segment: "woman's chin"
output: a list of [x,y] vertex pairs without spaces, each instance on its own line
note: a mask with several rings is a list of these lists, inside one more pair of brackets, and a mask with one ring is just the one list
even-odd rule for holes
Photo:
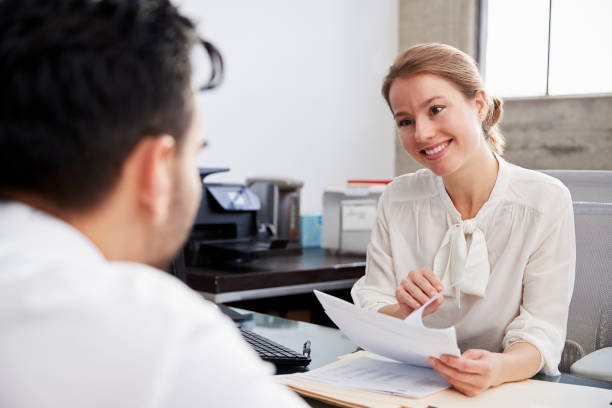
[[451,174],[456,170],[448,161],[442,162],[443,161],[437,162],[431,162],[425,159],[421,161],[422,165],[432,171],[436,176],[443,177],[447,176]]
[[443,178],[452,174],[454,172],[450,171],[435,171],[430,169],[436,176],[443,177]]

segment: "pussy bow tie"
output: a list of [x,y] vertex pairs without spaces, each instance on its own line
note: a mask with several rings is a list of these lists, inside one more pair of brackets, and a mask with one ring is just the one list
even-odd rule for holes
[[[460,292],[480,296],[484,296],[490,273],[487,248],[483,232],[477,226],[473,220],[459,221],[450,227],[443,239],[442,244],[434,259],[434,272],[441,280],[444,288],[448,288],[456,283],[454,295],[460,308]],[[473,236],[468,250],[466,238],[466,234]],[[450,297],[454,296],[451,291]]]

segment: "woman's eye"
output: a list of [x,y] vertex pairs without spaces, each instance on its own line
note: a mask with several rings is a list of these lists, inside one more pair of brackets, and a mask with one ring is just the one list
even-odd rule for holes
[[430,108],[430,112],[434,115],[435,115],[441,112],[444,108],[444,106],[440,106],[436,105],[437,106],[433,106]]
[[403,119],[398,122],[398,127],[402,127],[409,126],[413,123],[413,121],[409,119]]

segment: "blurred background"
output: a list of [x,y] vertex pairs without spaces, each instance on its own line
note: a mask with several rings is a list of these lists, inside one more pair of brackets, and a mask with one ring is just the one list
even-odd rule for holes
[[[399,52],[419,42],[444,42],[462,49],[478,61],[490,93],[504,100],[504,117],[500,125],[507,139],[506,159],[521,166],[536,169],[612,169],[612,27],[607,20],[612,13],[612,2],[601,0],[319,0],[307,1],[249,0],[181,0],[181,9],[198,22],[201,33],[220,47],[228,66],[224,86],[201,96],[202,131],[211,145],[200,156],[200,165],[230,167],[230,172],[210,176],[210,181],[241,182],[252,176],[281,176],[302,179],[301,214],[322,214],[322,194],[327,185],[345,183],[347,179],[385,179],[417,169],[417,165],[397,142],[393,120],[379,91],[383,76]],[[197,68],[204,79],[207,66]]]

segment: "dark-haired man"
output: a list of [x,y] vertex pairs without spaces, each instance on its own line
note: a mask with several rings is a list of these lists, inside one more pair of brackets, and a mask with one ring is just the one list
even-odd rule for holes
[[[166,265],[180,247],[192,223],[202,190],[194,160],[203,143],[199,134],[189,60],[190,48],[199,43],[192,23],[165,0],[0,0],[0,261],[0,407],[99,407],[304,406],[300,399],[271,380],[270,371],[243,342],[229,320],[178,281],[152,266]],[[213,73],[207,89],[218,83],[222,59],[211,44],[202,42],[212,59]]]

